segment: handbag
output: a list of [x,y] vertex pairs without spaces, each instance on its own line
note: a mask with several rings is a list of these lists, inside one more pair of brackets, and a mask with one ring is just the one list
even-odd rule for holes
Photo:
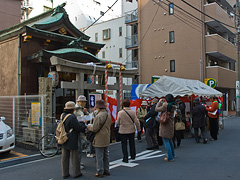
[[168,122],[170,118],[170,112],[164,111],[166,112],[162,112],[159,117],[159,122],[162,124],[164,124]]
[[95,138],[96,132],[90,131],[88,131],[86,138],[89,142],[93,142],[94,138]]
[[92,143],[94,139],[96,134],[99,132],[106,122],[107,121],[108,113],[105,121],[98,130],[97,132],[89,131],[88,132],[86,138],[88,141]]
[[175,124],[175,130],[185,130],[185,124],[181,121],[177,122]]
[[143,126],[146,128],[151,128],[155,127],[157,122],[155,121],[153,117],[149,117],[149,118],[143,121]]

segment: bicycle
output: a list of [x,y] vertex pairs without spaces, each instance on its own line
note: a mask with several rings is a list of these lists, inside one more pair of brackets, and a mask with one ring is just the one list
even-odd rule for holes
[[[39,141],[38,146],[38,150],[39,150],[41,155],[45,157],[52,157],[56,155],[59,151],[61,149],[61,145],[58,144],[56,138],[56,128],[53,134],[51,133],[48,134],[43,136]],[[59,122],[59,120],[56,120],[57,125]]]

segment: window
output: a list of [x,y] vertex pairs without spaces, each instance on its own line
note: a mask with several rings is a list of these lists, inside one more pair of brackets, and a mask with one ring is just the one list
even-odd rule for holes
[[105,59],[105,51],[102,51],[102,59]]
[[173,15],[174,13],[174,5],[175,4],[171,3],[169,5],[169,15]]
[[174,31],[170,31],[169,34],[169,41],[170,43],[174,43],[175,41],[174,35]]
[[111,39],[110,38],[110,29],[107,29],[103,30],[103,40]]
[[122,48],[119,48],[119,58],[122,58]]
[[95,33],[95,42],[98,42],[98,33]]
[[170,72],[175,72],[175,60],[170,60]]
[[122,36],[122,27],[119,27],[119,36]]

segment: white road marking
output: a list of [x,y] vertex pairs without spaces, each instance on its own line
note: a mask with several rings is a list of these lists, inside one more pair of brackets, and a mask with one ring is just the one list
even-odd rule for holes
[[[134,167],[140,164],[136,163],[132,163],[136,161],[149,159],[161,157],[165,155],[166,154],[162,154],[161,152],[163,151],[155,151],[151,150],[147,150],[145,151],[144,151],[140,153],[136,154],[136,159],[134,160],[129,160],[129,163],[126,163],[122,162],[122,159],[120,159],[110,162],[110,167],[108,168],[112,169],[120,166],[130,167]],[[157,153],[161,153],[161,154],[160,154]],[[159,154],[158,155],[157,155],[155,154]]]

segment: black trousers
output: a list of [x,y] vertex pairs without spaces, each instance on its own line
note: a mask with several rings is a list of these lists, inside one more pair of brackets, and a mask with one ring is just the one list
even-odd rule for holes
[[144,122],[140,121],[139,120],[140,124],[141,131],[139,132],[138,133],[137,139],[140,140],[141,140],[141,136],[143,128],[143,123]]
[[123,159],[124,162],[128,162],[128,157],[127,142],[129,140],[130,153],[131,159],[135,159],[136,155],[135,143],[134,138],[135,133],[130,133],[132,134],[121,134],[121,143],[122,147]]
[[218,119],[216,118],[211,118],[209,117],[210,132],[211,137],[216,140],[217,140],[218,128]]

